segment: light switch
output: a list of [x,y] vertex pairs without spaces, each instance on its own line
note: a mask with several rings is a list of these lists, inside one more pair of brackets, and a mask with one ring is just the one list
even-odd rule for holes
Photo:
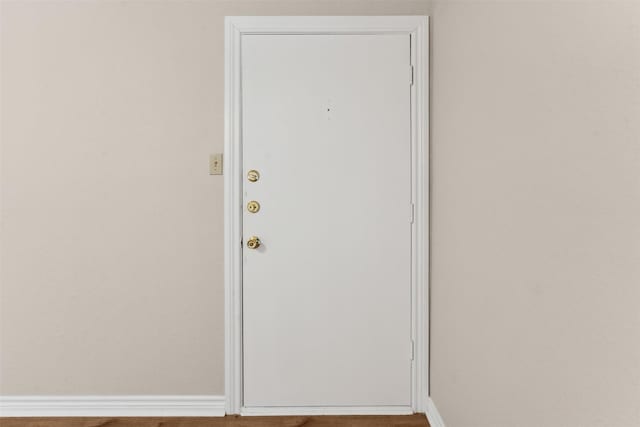
[[223,172],[223,157],[222,153],[217,153],[215,154],[210,155],[209,170],[210,175],[221,175]]

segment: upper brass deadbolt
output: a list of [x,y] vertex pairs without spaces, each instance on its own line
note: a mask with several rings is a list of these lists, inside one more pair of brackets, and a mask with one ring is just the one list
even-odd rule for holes
[[256,170],[249,170],[247,174],[247,177],[248,181],[253,182],[255,182],[259,180],[260,176],[259,172]]

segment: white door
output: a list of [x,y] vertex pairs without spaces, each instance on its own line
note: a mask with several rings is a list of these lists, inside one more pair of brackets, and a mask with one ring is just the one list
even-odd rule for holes
[[[342,407],[411,406],[411,224],[412,220],[411,173],[410,35],[404,34],[366,35],[249,35],[242,35],[241,54],[243,191],[243,394],[245,407]],[[260,209],[252,214],[246,207],[250,201],[258,201]],[[258,249],[248,248],[252,235],[261,239]],[[251,169],[259,172],[259,179],[252,183],[246,176]]]

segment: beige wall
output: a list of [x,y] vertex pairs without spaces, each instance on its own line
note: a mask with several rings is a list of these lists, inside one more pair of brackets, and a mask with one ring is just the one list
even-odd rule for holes
[[223,16],[237,14],[432,14],[432,395],[449,427],[586,427],[633,427],[640,423],[640,2],[546,2],[306,1],[212,1],[116,2],[106,1],[2,2],[0,28],[1,210],[0,263],[0,394],[223,394],[222,178],[207,175],[207,155],[223,149]]
[[558,2],[436,4],[433,11],[432,192],[432,394],[449,427],[640,427],[640,2]]
[[1,3],[1,155],[2,226],[1,233],[0,394],[223,394],[223,177],[208,175],[208,154],[223,151],[223,23],[225,15],[282,14],[427,14],[426,3],[419,1],[250,1],[57,1]]

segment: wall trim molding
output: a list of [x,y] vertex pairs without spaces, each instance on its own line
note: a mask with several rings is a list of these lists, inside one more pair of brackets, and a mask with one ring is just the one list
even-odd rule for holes
[[429,17],[422,16],[226,16],[225,21],[225,148],[224,213],[225,251],[225,394],[227,398],[226,411],[230,414],[244,413],[242,390],[243,381],[242,362],[242,252],[241,244],[242,184],[241,97],[240,77],[241,37],[247,34],[408,34],[411,38],[411,62],[414,68],[414,80],[411,88],[412,182],[413,197],[415,212],[412,234],[412,294],[411,333],[414,344],[414,360],[412,366],[411,405],[414,412],[424,413],[429,391],[429,179]]
[[11,417],[78,416],[88,417],[97,416],[160,416],[164,417],[177,416],[205,416],[212,417],[225,415],[225,397],[217,395],[109,395],[107,396],[0,396],[0,417]]
[[426,403],[426,408],[425,413],[429,422],[430,427],[445,427],[444,422],[434,402],[430,397]]

